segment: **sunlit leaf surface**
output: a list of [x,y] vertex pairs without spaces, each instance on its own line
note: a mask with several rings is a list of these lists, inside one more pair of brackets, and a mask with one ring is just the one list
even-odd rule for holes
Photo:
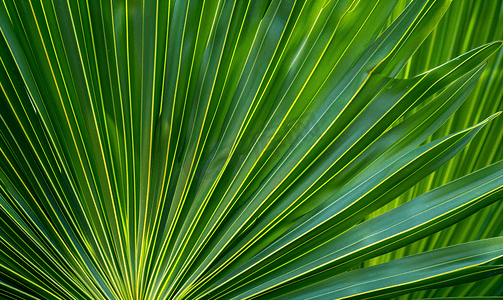
[[228,0],[66,0],[2,0],[0,8],[0,297],[7,299],[315,299],[431,299],[498,299],[503,293],[503,218],[503,118],[498,116],[503,107],[502,1],[398,0],[272,0],[268,1]]

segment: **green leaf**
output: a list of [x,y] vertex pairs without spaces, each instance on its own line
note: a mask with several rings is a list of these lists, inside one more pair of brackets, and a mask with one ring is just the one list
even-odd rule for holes
[[[358,280],[359,297],[431,298],[500,295],[500,262],[474,263],[487,247],[502,250],[496,239],[467,244],[476,256],[469,258],[444,247],[501,235],[502,168],[501,100],[503,31],[499,23],[503,10],[500,1],[456,0],[382,0],[158,1],[123,0],[29,1],[3,0],[0,7],[0,296],[7,299],[188,299],[273,298],[313,290],[314,294],[331,293]],[[447,274],[410,254],[426,257],[443,252],[457,255],[471,267]],[[362,282],[384,269],[393,281]],[[400,276],[399,263],[415,277]],[[477,286],[470,282],[487,277]],[[430,270],[436,279],[426,279]]]
[[418,289],[424,286],[441,285],[448,281],[455,279],[460,279],[471,273],[476,273],[479,277],[487,276],[486,273],[503,272],[502,266],[483,266],[486,264],[502,256],[501,248],[502,238],[493,238],[439,249],[403,258],[377,266],[345,273],[341,275],[286,296],[284,299],[314,299],[318,298],[351,299],[357,299],[381,296],[392,297],[398,294],[406,292],[411,289]]

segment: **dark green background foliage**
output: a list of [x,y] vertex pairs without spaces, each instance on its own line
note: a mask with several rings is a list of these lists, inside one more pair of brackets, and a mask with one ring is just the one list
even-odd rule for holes
[[500,299],[503,294],[503,202],[503,118],[498,117],[503,108],[503,1],[421,0],[276,0],[266,1],[226,0],[5,0],[0,3],[0,299],[392,299]]

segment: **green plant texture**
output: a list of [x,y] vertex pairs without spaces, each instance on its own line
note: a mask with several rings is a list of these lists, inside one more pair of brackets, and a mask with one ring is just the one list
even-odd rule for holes
[[0,5],[0,299],[122,300],[207,299],[503,299],[503,201],[503,119],[503,48],[503,0],[1,0]]

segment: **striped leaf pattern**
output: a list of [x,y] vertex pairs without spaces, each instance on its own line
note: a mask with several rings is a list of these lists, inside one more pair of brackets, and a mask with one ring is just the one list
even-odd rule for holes
[[239,0],[2,0],[0,12],[0,296],[9,299],[370,299],[493,296],[501,295],[503,245],[501,216],[503,191],[502,102],[501,22],[502,1],[401,0],[277,0],[261,1]]

